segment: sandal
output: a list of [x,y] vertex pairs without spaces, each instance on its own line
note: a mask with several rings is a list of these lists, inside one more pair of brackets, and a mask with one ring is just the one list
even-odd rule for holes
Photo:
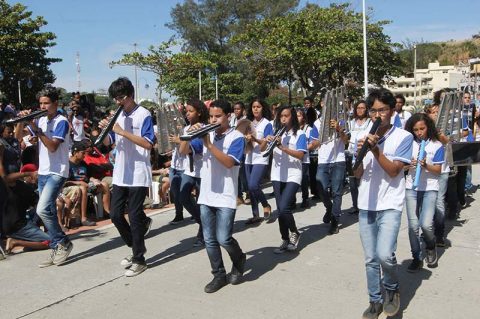
[[260,217],[256,216],[250,218],[244,223],[247,225],[249,225],[259,223],[263,221],[264,219]]

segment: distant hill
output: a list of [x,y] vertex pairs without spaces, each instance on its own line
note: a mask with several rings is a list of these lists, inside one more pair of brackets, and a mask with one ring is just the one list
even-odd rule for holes
[[[480,33],[467,40],[452,40],[445,42],[427,42],[417,43],[417,68],[428,68],[428,63],[438,61],[442,65],[451,65],[468,64],[468,58],[480,57]],[[413,71],[414,56],[413,43],[411,42],[403,43],[403,48],[398,51],[398,53],[404,62],[403,73],[408,73]]]

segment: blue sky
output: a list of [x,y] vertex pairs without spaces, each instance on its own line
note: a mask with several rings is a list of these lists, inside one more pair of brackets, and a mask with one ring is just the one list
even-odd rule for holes
[[[182,1],[168,0],[47,0],[29,0],[17,1],[7,0],[11,4],[20,2],[36,15],[43,16],[49,23],[41,31],[53,31],[57,36],[57,45],[49,50],[49,56],[64,59],[51,67],[57,77],[56,86],[63,87],[70,91],[77,90],[75,57],[77,50],[80,54],[81,76],[81,89],[88,92],[107,89],[112,80],[120,76],[127,76],[133,80],[134,76],[133,67],[115,67],[111,70],[108,65],[110,61],[119,59],[123,54],[134,50],[133,44],[137,42],[139,51],[146,52],[148,46],[168,40],[174,33],[164,24],[170,21],[170,9]],[[466,39],[480,31],[480,0],[366,0],[367,6],[373,7],[373,20],[392,20],[391,24],[385,27],[385,31],[395,42],[412,41],[441,41],[453,39]],[[139,87],[138,97],[143,98],[154,98],[155,77],[148,72],[138,71]],[[341,1],[310,0],[309,2],[325,6],[332,2],[345,2]],[[362,0],[351,0],[352,7],[361,12]],[[144,84],[149,84],[150,88],[146,89]],[[301,0],[302,6],[308,1]]]

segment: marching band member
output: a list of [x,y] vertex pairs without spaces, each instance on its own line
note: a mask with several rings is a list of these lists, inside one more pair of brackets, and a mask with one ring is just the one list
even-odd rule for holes
[[[150,158],[150,152],[153,146],[155,138],[153,127],[153,122],[150,112],[143,107],[136,104],[134,98],[134,87],[129,79],[122,77],[114,81],[109,88],[109,94],[119,107],[123,105],[123,110],[118,117],[109,135],[103,141],[104,145],[116,144],[116,155],[112,181],[113,187],[111,201],[111,208],[110,215],[111,219],[127,246],[132,248],[132,254],[124,258],[120,263],[127,269],[125,276],[130,277],[138,275],[147,269],[144,255],[146,251],[144,236],[148,233],[152,222],[151,218],[147,217],[143,209],[143,203],[152,183],[152,178]],[[101,129],[108,125],[108,119],[104,119],[98,124]],[[124,218],[125,211],[128,212],[129,222]]]
[[[38,189],[40,196],[37,205],[37,213],[48,230],[51,252],[48,258],[37,266],[42,268],[54,265],[59,265],[65,262],[74,246],[62,230],[58,221],[56,207],[56,200],[69,174],[69,151],[70,147],[69,126],[68,119],[59,114],[57,110],[58,106],[58,93],[56,89],[52,87],[47,87],[38,94],[40,107],[43,110],[47,110],[47,115],[31,122],[28,128],[32,134],[38,138],[39,169],[38,172]],[[16,128],[22,131],[24,127]]]
[[[179,198],[182,204],[200,226],[197,235],[197,240],[194,244],[195,248],[204,245],[203,235],[200,218],[200,209],[192,195],[192,191],[195,187],[199,193],[201,180],[200,175],[200,171],[202,167],[202,154],[199,153],[193,154],[187,141],[180,142],[179,152],[183,155],[187,155],[186,164],[181,179]],[[186,115],[190,124],[183,129],[186,134],[192,126],[198,123],[205,124],[208,120],[208,111],[204,103],[197,99],[193,99],[186,102]]]
[[[330,223],[329,234],[336,234],[340,231],[338,226],[341,213],[341,208],[346,165],[345,160],[345,144],[348,143],[348,137],[344,129],[336,119],[330,119],[330,127],[335,129],[339,136],[321,146],[318,140],[315,145],[316,147],[320,145],[318,152],[318,166],[316,179],[318,182],[322,196],[323,203],[326,209],[326,212],[323,218],[323,223]],[[314,124],[319,133],[321,129],[321,119],[318,119]]]
[[[190,142],[194,154],[202,154],[201,184],[198,202],[200,206],[201,220],[206,249],[212,269],[213,280],[206,285],[204,289],[206,293],[213,293],[220,289],[227,284],[227,278],[220,248],[221,245],[228,253],[233,263],[228,282],[234,285],[239,284],[242,280],[246,257],[236,240],[232,237],[234,220],[235,219],[239,165],[243,158],[245,141],[244,136],[238,131],[229,127],[228,116],[231,112],[231,106],[227,101],[215,100],[210,105],[209,112],[210,124],[222,124],[216,130],[207,134],[201,139],[195,139]],[[198,123],[192,128],[201,128]]]
[[[399,311],[400,301],[398,277],[398,267],[395,255],[398,235],[405,196],[404,166],[410,164],[412,153],[412,144],[413,136],[409,133],[390,124],[391,117],[394,113],[395,99],[391,92],[385,89],[377,89],[371,91],[367,99],[367,107],[372,118],[381,117],[381,123],[376,133],[367,135],[370,150],[354,173],[356,177],[360,179],[358,203],[359,213],[359,230],[365,257],[365,264],[370,305],[363,314],[363,318],[377,318],[383,312],[388,316],[393,316]],[[382,299],[381,282],[381,275],[383,271],[383,283],[386,293],[386,297]],[[360,138],[356,149],[361,149],[366,138]]]
[[274,253],[280,254],[289,251],[293,251],[297,249],[300,237],[300,234],[296,226],[295,220],[291,210],[291,203],[295,199],[296,193],[301,184],[302,178],[302,160],[307,151],[307,140],[305,134],[301,129],[295,111],[293,107],[280,107],[276,120],[278,127],[285,126],[285,133],[274,141],[275,137],[271,135],[267,137],[268,142],[278,143],[277,147],[273,150],[273,158],[271,172],[271,179],[273,186],[277,208],[279,225],[282,242],[280,246],[274,250]]
[[[419,270],[423,267],[423,261],[420,243],[419,230],[421,227],[426,247],[426,257],[427,265],[430,269],[437,266],[437,254],[433,223],[434,219],[438,189],[439,189],[439,177],[444,159],[444,147],[440,141],[433,120],[424,113],[415,113],[406,123],[405,130],[414,135],[414,140],[412,153],[413,155],[411,164],[408,168],[408,174],[406,177],[406,209],[408,218],[409,230],[409,237],[413,260],[408,268],[408,272],[415,272]],[[421,159],[417,158],[420,153],[420,143],[425,140],[425,157]],[[417,162],[421,168],[421,172],[419,180],[415,181],[417,170],[418,169]]]
[[268,157],[263,157],[262,153],[265,149],[267,142],[265,138],[273,133],[273,129],[270,122],[271,114],[269,107],[265,102],[259,99],[255,99],[250,105],[247,111],[247,117],[252,123],[255,130],[255,134],[247,134],[245,137],[247,142],[253,142],[254,147],[252,151],[246,154],[245,165],[245,169],[250,196],[252,212],[253,216],[247,220],[246,224],[254,224],[262,221],[263,219],[259,214],[258,204],[261,203],[264,213],[264,218],[269,219],[271,212],[271,208],[261,188],[261,182],[267,171],[268,165]]

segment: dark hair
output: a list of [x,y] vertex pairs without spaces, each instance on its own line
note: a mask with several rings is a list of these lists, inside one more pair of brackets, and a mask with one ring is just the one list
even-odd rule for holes
[[401,94],[397,94],[395,97],[395,99],[400,99],[402,102],[404,106],[406,102],[406,101],[405,97]]
[[280,115],[284,110],[289,110],[291,113],[291,127],[293,131],[293,132],[295,136],[297,132],[300,128],[300,127],[296,113],[296,109],[291,106],[282,106],[277,109],[277,116],[275,119],[275,127],[277,128],[281,128]]
[[113,99],[123,95],[125,96],[134,97],[134,89],[133,85],[129,79],[125,77],[119,77],[118,79],[112,82],[108,90],[110,98],[112,98]]
[[427,137],[432,140],[439,140],[439,136],[437,130],[436,130],[434,121],[426,114],[424,113],[415,113],[408,119],[405,125],[405,130],[413,134],[413,128],[416,123],[420,121],[424,121],[427,127]]
[[370,109],[373,105],[375,101],[376,100],[377,100],[387,105],[392,109],[395,107],[396,100],[392,93],[388,89],[382,88],[378,89],[375,89],[371,90],[366,100],[367,108]]
[[246,113],[247,119],[253,121],[254,117],[252,110],[252,107],[255,102],[257,102],[261,104],[262,108],[262,117],[268,119],[266,120],[271,120],[272,116],[272,114],[270,108],[267,103],[263,100],[258,98],[256,98],[252,100],[247,109]]
[[365,113],[365,117],[367,117],[369,116],[368,113],[367,105],[365,100],[359,100],[359,101],[355,103],[353,109],[354,109],[353,114],[354,119],[358,119],[359,118],[357,113],[357,109],[360,104],[365,104],[366,108]]
[[311,102],[313,104],[314,101],[312,97],[308,96],[304,98],[303,101],[307,101],[307,100]]
[[51,101],[52,103],[57,102],[59,98],[59,94],[56,88],[52,86],[46,86],[39,92],[38,93],[36,97],[38,101],[41,97],[48,97]]
[[229,114],[232,112],[232,108],[230,103],[228,101],[224,100],[216,100],[212,101],[209,107],[211,108],[214,107],[222,109],[223,113],[225,114]]
[[239,101],[235,103],[234,106],[237,105],[238,105],[243,109],[245,109],[245,104],[243,102]]
[[195,98],[193,98],[188,100],[186,104],[192,106],[196,111],[199,115],[199,122],[202,123],[206,124],[208,121],[209,113],[208,115],[208,110],[206,106],[203,101],[200,100]]
[[309,126],[313,127],[314,123],[317,119],[317,114],[316,110],[312,107],[306,109],[306,122]]

